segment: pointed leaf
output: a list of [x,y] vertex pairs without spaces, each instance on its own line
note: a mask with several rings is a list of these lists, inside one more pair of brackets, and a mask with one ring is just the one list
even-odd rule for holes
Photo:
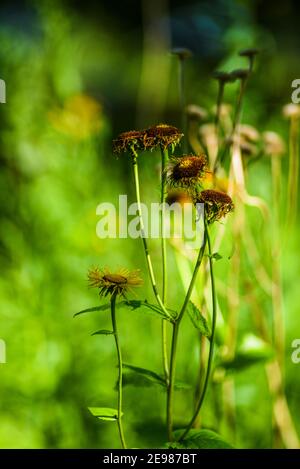
[[214,253],[213,253],[211,257],[213,257],[211,258],[216,260],[216,261],[221,259],[224,257],[221,255],[217,252],[216,252]]
[[[144,381],[143,382],[147,381],[153,382],[151,383],[162,385],[160,386],[165,386],[165,380],[158,374],[150,370],[144,368],[138,367],[128,364],[123,364],[123,368],[135,373],[143,377]],[[142,382],[141,380],[140,383]]]
[[94,307],[88,308],[80,311],[74,314],[74,318],[79,315],[91,312],[100,311],[104,311],[110,309],[110,304],[104,304],[106,305],[101,305]]
[[[119,306],[125,306],[130,308],[133,310],[140,309],[141,307],[141,311],[144,312],[157,315],[164,319],[171,321],[173,319],[168,316],[167,316],[163,310],[158,306],[149,303],[145,300],[127,300],[119,303]],[[172,310],[167,310],[171,313],[169,314],[174,317],[176,313],[176,312]]]
[[110,421],[116,421],[118,418],[118,412],[116,409],[103,407],[89,407],[88,409],[91,413],[92,415],[101,420]]
[[201,334],[210,339],[211,335],[211,332],[207,322],[203,315],[202,315],[200,311],[194,303],[190,301],[188,305],[188,309],[187,310],[190,318],[195,328],[199,330]]
[[[191,449],[195,448],[200,449],[232,449],[233,447],[220,436],[216,433],[210,430],[200,429],[202,430],[191,429],[185,438],[176,443],[178,446],[178,442],[181,448],[187,448]],[[183,430],[178,430],[173,433],[176,440],[180,439],[180,435],[183,433]],[[169,443],[170,446],[174,443]]]
[[91,334],[92,336],[97,335],[113,335],[114,333],[113,331],[109,330],[99,330],[97,331],[96,331]]

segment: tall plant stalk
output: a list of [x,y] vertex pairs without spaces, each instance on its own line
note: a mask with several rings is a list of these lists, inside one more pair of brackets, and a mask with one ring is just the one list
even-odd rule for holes
[[174,387],[176,368],[176,357],[178,337],[179,328],[180,324],[189,302],[193,291],[201,263],[204,255],[206,243],[207,235],[207,231],[205,228],[203,243],[199,251],[197,259],[192,276],[187,293],[184,300],[182,307],[178,316],[173,326],[172,340],[170,362],[170,378],[168,387],[167,392],[167,430],[169,442],[173,440],[173,405]]
[[[164,305],[166,305],[167,297],[167,252],[165,232],[165,220],[166,208],[165,204],[166,186],[166,164],[168,156],[168,152],[161,145],[161,194],[160,227],[161,248],[162,262],[162,301]],[[162,334],[162,346],[163,366],[166,383],[168,384],[169,378],[168,349],[167,351],[167,324],[165,320],[162,320],[161,326]]]
[[118,331],[117,327],[116,314],[116,294],[111,295],[111,317],[114,336],[118,359],[118,386],[117,384],[118,392],[118,415],[117,420],[120,438],[123,449],[126,449],[126,443],[124,435],[123,427],[122,422],[122,374],[123,368],[121,348],[119,342]]
[[209,231],[207,222],[205,220],[205,232],[207,241],[209,262],[210,272],[211,285],[212,305],[212,322],[210,342],[208,357],[207,368],[202,390],[199,401],[193,416],[185,430],[179,439],[182,440],[186,436],[192,427],[198,416],[205,398],[208,386],[212,364],[213,358],[215,333],[217,313],[217,305],[215,285],[214,275],[213,268],[213,263],[211,243]]
[[288,186],[288,201],[287,220],[289,225],[294,223],[296,217],[297,209],[298,188],[299,170],[299,115],[291,116],[290,124],[289,145],[289,163]]
[[169,313],[165,307],[157,288],[156,280],[153,268],[153,266],[147,241],[145,235],[145,230],[142,212],[141,203],[139,177],[137,158],[135,157],[133,160],[133,169],[137,203],[138,215],[140,223],[140,231],[147,264],[150,280],[154,294],[158,304],[166,316],[170,317]]

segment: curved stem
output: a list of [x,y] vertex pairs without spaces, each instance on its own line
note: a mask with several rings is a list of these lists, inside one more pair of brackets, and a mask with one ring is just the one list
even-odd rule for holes
[[194,414],[192,418],[184,432],[179,439],[182,440],[186,436],[192,427],[197,418],[202,406],[207,391],[211,368],[212,364],[214,347],[214,340],[216,323],[217,311],[217,307],[215,285],[213,269],[213,264],[211,244],[207,223],[205,221],[205,230],[207,238],[209,260],[210,272],[211,283],[212,303],[212,327],[210,341],[209,353],[208,358],[207,369],[204,383],[202,392],[196,409]]
[[116,317],[116,307],[115,309],[116,301],[116,295],[114,294],[111,298],[111,316],[112,324],[114,335],[118,359],[118,367],[119,371],[118,376],[118,419],[117,419],[120,438],[122,445],[123,449],[126,449],[126,444],[123,430],[122,421],[122,366],[123,368],[122,361],[122,357],[121,350],[119,342],[117,326]]
[[[161,194],[160,227],[161,248],[162,260],[162,301],[164,305],[166,304],[167,294],[167,252],[166,248],[165,225],[165,213],[166,209],[165,204],[166,180],[166,174],[165,170],[167,158],[167,150],[164,150],[161,146]],[[165,320],[162,320],[161,328],[162,334],[162,348],[163,366],[166,383],[168,383],[169,379],[169,366],[168,362],[167,339],[167,324]]]
[[145,236],[145,232],[143,218],[142,214],[140,193],[139,178],[137,159],[135,156],[133,159],[133,168],[135,185],[136,193],[136,198],[138,210],[138,214],[140,223],[140,228],[144,251],[145,252],[147,265],[152,288],[158,304],[166,316],[171,317],[169,313],[165,307],[161,298],[158,291],[151,258],[149,250],[147,241]]
[[167,422],[168,440],[172,442],[173,436],[172,437],[173,428],[173,401],[174,387],[176,368],[176,356],[178,337],[179,325],[188,305],[195,283],[197,276],[203,257],[205,249],[207,237],[206,235],[206,231],[205,229],[203,243],[200,249],[192,277],[184,302],[177,319],[173,327],[172,341],[170,363],[170,375],[169,384],[167,392]]

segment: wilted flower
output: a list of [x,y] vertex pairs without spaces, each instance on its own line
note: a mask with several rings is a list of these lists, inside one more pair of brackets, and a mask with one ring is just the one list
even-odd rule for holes
[[191,105],[186,106],[186,113],[189,119],[192,120],[200,121],[206,119],[208,115],[207,111],[203,108],[199,106],[193,104],[189,104]]
[[162,147],[164,150],[170,146],[173,148],[178,144],[183,136],[179,129],[174,126],[169,125],[165,124],[157,124],[159,125],[152,126],[147,129],[143,132],[143,143],[144,149],[153,149],[157,147]]
[[187,155],[180,157],[172,157],[167,167],[167,179],[169,186],[174,187],[179,187],[187,189],[193,189],[195,185],[199,184],[208,170],[207,167],[207,160],[205,155],[201,155],[197,156],[193,155]]
[[263,133],[263,135],[264,151],[266,155],[275,156],[280,156],[284,154],[286,149],[285,144],[283,140],[276,132],[271,131],[267,131]]
[[249,74],[249,70],[247,69],[235,69],[237,70],[233,70],[231,73],[232,78],[237,79],[245,80],[248,76]]
[[99,288],[99,296],[115,295],[124,296],[134,288],[140,286],[143,282],[139,275],[139,270],[131,271],[123,268],[114,273],[107,269],[100,269],[98,267],[91,269],[88,273],[88,282],[90,287]]
[[216,221],[225,216],[234,209],[234,205],[231,198],[225,193],[214,190],[209,190],[209,189],[201,192],[197,197],[195,202],[204,204],[206,221],[210,224]]
[[259,140],[260,136],[260,135],[256,128],[250,125],[246,124],[242,124],[238,126],[237,131],[240,135],[243,138],[250,142],[256,142]]
[[259,49],[255,48],[248,48],[241,50],[239,53],[240,56],[252,58],[256,56],[259,52]]
[[221,71],[215,71],[213,74],[213,78],[214,78],[220,82],[224,83],[233,82],[238,77],[233,76],[232,73]]
[[291,102],[283,107],[283,113],[284,117],[289,118],[299,118],[300,116],[300,106]]
[[138,131],[132,130],[134,131],[129,131],[121,133],[113,142],[113,152],[118,154],[124,152],[128,151],[136,156],[138,150],[143,150],[143,143],[144,131]]
[[188,58],[192,57],[193,53],[189,49],[185,48],[173,48],[171,52],[172,54],[177,56],[180,60],[184,60]]

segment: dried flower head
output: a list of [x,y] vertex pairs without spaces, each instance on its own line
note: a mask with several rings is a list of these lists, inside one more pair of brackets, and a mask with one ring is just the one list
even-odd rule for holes
[[264,150],[265,154],[269,156],[281,156],[285,153],[286,149],[285,143],[284,142],[282,138],[275,132],[271,131],[267,131],[263,133],[262,138],[263,136]]
[[283,107],[283,113],[284,117],[289,118],[299,118],[300,116],[300,106],[296,104],[290,103]]
[[102,296],[115,295],[124,296],[134,288],[140,286],[143,282],[139,275],[139,270],[131,271],[123,268],[114,273],[109,270],[108,268],[100,269],[97,267],[92,269],[88,273],[88,282],[90,287],[97,288],[99,289],[99,295]]
[[242,124],[240,125],[239,125],[237,130],[241,137],[250,142],[256,142],[259,140],[260,136],[260,135],[257,129],[254,127],[250,125],[246,124]]
[[186,48],[173,48],[171,52],[172,54],[177,56],[182,61],[188,58],[192,57],[193,54],[192,51]]
[[214,78],[220,82],[222,83],[226,83],[235,81],[236,77],[233,76],[232,73],[221,71],[215,71],[213,74],[213,78]]
[[126,151],[130,152],[136,156],[138,150],[143,150],[143,141],[144,131],[138,131],[132,130],[134,131],[129,131],[121,133],[113,142],[113,152],[118,154]]
[[239,53],[240,56],[245,57],[253,58],[254,57],[259,53],[259,49],[255,48],[248,48],[241,50]]
[[192,104],[189,105],[185,107],[187,108],[185,110],[187,115],[190,120],[194,120],[199,121],[204,120],[206,119],[208,115],[207,111],[203,108],[199,106]]
[[166,150],[170,145],[173,149],[177,144],[178,145],[180,141],[183,136],[179,129],[174,126],[169,125],[165,124],[159,124],[154,126],[150,127],[143,132],[143,145],[145,149],[153,149],[159,146]]
[[205,155],[201,155],[197,156],[193,155],[187,155],[180,157],[172,157],[167,167],[167,180],[170,187],[179,187],[187,189],[192,189],[201,182],[206,172],[208,171],[207,166],[207,160]]
[[217,191],[208,189],[201,192],[197,197],[196,202],[204,204],[206,221],[210,224],[216,221],[225,216],[234,209],[234,205],[231,198],[226,194],[222,192]]
[[235,79],[239,79],[244,80],[249,76],[249,70],[247,69],[236,69],[231,72],[231,76]]

